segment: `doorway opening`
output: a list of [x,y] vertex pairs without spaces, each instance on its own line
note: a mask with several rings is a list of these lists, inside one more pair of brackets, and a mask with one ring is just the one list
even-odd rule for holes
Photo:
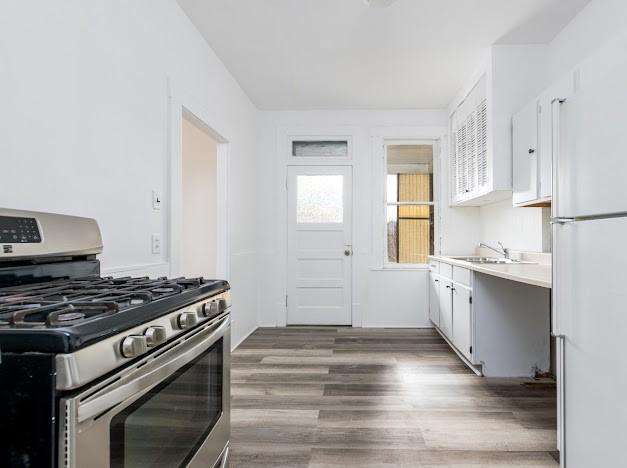
[[204,123],[189,111],[184,110],[182,114],[182,173],[181,195],[182,225],[180,243],[180,273],[185,276],[192,277],[202,276],[206,278],[213,278],[217,277],[218,253],[218,148],[219,144]]

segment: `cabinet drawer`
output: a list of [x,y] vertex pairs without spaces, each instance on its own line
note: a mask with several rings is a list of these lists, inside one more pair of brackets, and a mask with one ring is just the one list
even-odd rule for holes
[[440,269],[440,262],[432,260],[430,260],[429,263],[430,272],[439,273]]
[[455,266],[453,269],[453,280],[458,283],[462,284],[466,286],[470,286],[471,276],[471,270],[464,268]]
[[445,263],[441,263],[440,266],[440,275],[449,279],[453,279],[453,274],[452,265],[450,265]]

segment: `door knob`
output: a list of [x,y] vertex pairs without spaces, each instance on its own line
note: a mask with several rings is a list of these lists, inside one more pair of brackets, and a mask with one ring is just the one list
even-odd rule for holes
[[350,251],[352,250],[347,249],[345,250],[344,251],[344,255],[346,256],[350,256],[352,252]]

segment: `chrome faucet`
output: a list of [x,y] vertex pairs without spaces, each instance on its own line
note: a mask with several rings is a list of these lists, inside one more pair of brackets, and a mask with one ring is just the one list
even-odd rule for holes
[[500,248],[500,249],[493,247],[484,243],[480,243],[478,247],[482,247],[487,248],[499,254],[503,255],[505,259],[510,259],[510,250],[509,248],[505,248],[502,243],[498,240],[498,244]]

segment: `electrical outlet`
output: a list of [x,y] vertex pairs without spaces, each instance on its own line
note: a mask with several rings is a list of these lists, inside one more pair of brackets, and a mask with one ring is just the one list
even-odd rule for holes
[[152,193],[152,206],[154,210],[160,210],[161,206],[161,196],[158,190],[153,190]]
[[152,242],[152,253],[155,254],[160,254],[161,252],[161,235],[157,233],[153,234],[152,234],[151,238]]

